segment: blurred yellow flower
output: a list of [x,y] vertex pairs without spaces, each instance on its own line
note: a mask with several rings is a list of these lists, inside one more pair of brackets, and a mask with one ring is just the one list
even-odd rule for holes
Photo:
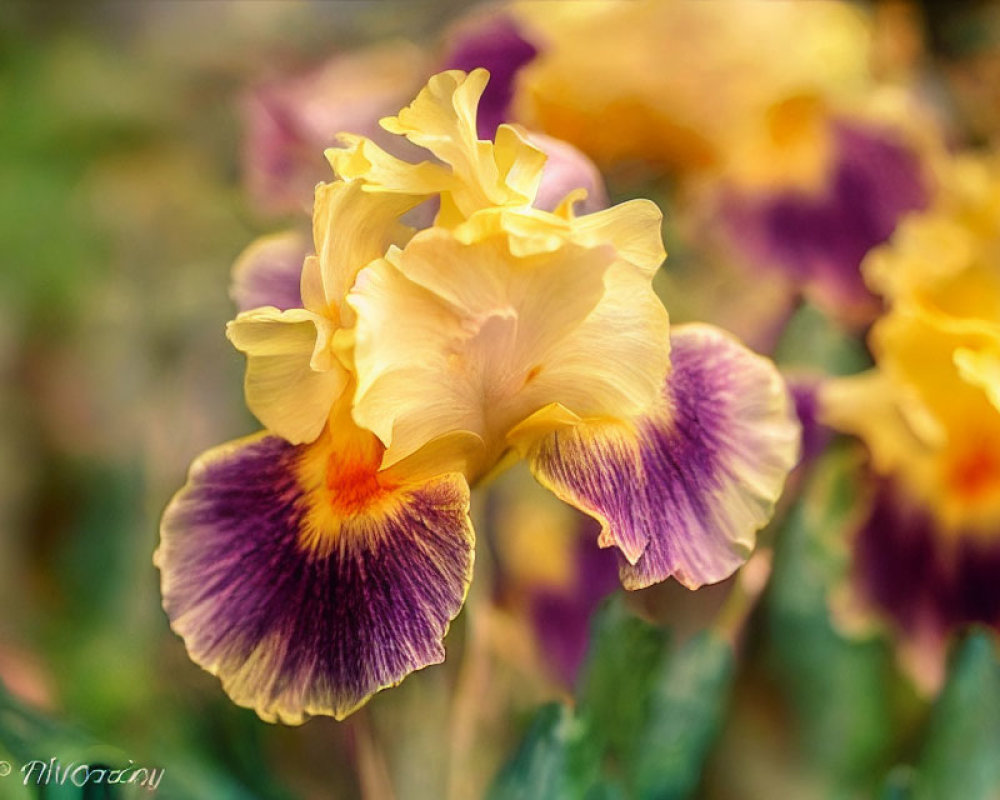
[[831,104],[851,100],[867,81],[866,57],[870,38],[864,15],[850,4],[834,2],[752,2],[706,3],[653,0],[597,0],[585,3],[541,3],[528,1],[514,4],[514,13],[537,46],[540,54],[519,74],[514,116],[527,124],[575,144],[604,166],[623,160],[639,160],[682,171],[718,167],[728,175],[749,182],[817,183],[827,164],[829,145],[822,118]]
[[831,382],[822,393],[826,417],[833,426],[860,435],[868,444],[876,471],[896,476],[913,496],[926,500],[944,531],[994,534],[1000,517],[1000,231],[1000,162],[966,157],[950,165],[933,208],[905,219],[890,242],[872,252],[862,268],[871,287],[885,297],[890,309],[873,327],[869,339],[878,366],[867,374]]

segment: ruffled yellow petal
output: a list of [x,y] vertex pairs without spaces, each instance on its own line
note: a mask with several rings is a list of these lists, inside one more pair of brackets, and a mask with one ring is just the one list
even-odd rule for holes
[[303,309],[294,309],[281,312],[270,306],[239,314],[227,327],[227,336],[236,348],[247,355],[247,366],[244,385],[247,405],[265,427],[293,444],[313,441],[322,431],[331,408],[344,389],[348,376],[339,362],[323,358],[331,333],[329,321]]
[[355,358],[359,381],[354,412],[357,423],[373,431],[387,444],[386,465],[404,457],[430,439],[458,429],[473,432],[485,442],[485,463],[496,459],[507,446],[506,434],[529,416],[552,403],[561,403],[574,413],[589,417],[629,415],[655,402],[668,368],[667,315],[648,283],[628,263],[616,261],[611,247],[585,249],[569,242],[555,252],[514,258],[503,236],[466,245],[444,231],[426,231],[414,237],[405,250],[364,270],[349,299],[358,316]]
[[1000,351],[994,348],[978,350],[962,347],[955,350],[953,357],[954,362],[962,379],[968,383],[982,388],[993,406],[1000,411]]
[[478,140],[476,130],[476,109],[489,77],[485,69],[476,69],[469,73],[453,70],[434,75],[412,104],[393,117],[382,119],[381,124],[389,132],[406,136],[409,141],[430,151],[452,169],[453,183],[442,199],[442,211],[437,220],[437,225],[452,226],[485,208],[508,205],[529,205],[537,192],[546,158],[544,152],[528,141],[526,135],[512,125],[499,125],[494,142]]
[[347,181],[360,180],[365,181],[367,191],[404,194],[424,197],[453,188],[456,180],[444,166],[425,161],[415,164],[400,159],[388,153],[370,140],[360,136],[342,133],[339,139],[345,143],[344,147],[327,149],[324,154],[338,176]]
[[542,179],[543,168],[548,158],[545,152],[529,141],[525,133],[513,125],[503,124],[498,127],[495,137],[494,157],[501,181],[517,196],[529,201],[535,197]]
[[[498,195],[499,173],[493,154],[493,143],[478,140],[476,132],[476,111],[480,97],[489,79],[488,71],[478,68],[467,75],[455,69],[434,75],[414,101],[396,116],[383,119],[380,124],[389,132],[406,136],[411,142],[427,149],[443,162],[451,166],[455,174],[477,195],[466,200],[478,203],[477,207],[502,202],[504,198]],[[469,208],[465,213],[469,214],[475,209]]]
[[881,474],[887,474],[907,464],[926,472],[926,459],[932,442],[941,436],[940,427],[933,419],[919,413],[920,406],[911,398],[911,406],[914,410],[908,419],[901,405],[897,390],[886,375],[877,369],[859,375],[827,381],[819,390],[820,421],[836,429],[856,435],[864,440],[870,452],[874,469]]
[[[960,424],[970,416],[989,412],[989,404],[981,387],[965,380],[961,375],[955,358],[956,350],[980,351],[995,341],[988,332],[974,325],[949,326],[947,319],[913,306],[894,311],[880,320],[873,328],[870,339],[880,367],[894,384],[905,414],[913,416],[908,407],[918,403],[928,415],[946,428],[951,428],[953,423]],[[912,396],[916,402],[906,403],[907,396]]]
[[572,219],[573,239],[587,246],[601,242],[609,242],[616,248],[622,258],[635,266],[649,278],[667,258],[662,239],[662,212],[651,200],[637,199],[613,206],[607,209]]
[[553,214],[526,206],[518,207],[493,207],[480,210],[454,228],[454,237],[465,245],[494,236],[507,235],[512,256],[521,257],[555,251],[571,238],[571,227],[566,221]]
[[649,280],[638,274],[631,265],[618,261],[605,274],[605,292],[600,301],[581,324],[556,342],[546,355],[546,366],[534,379],[534,390],[539,396],[555,398],[561,405],[586,418],[606,417],[628,419],[646,411],[657,402],[661,388],[670,368],[669,321],[666,309],[651,288]]
[[893,477],[914,496],[922,498],[946,530],[992,529],[987,521],[1000,512],[1000,416],[994,403],[998,365],[991,337],[968,325],[948,325],[946,317],[911,304],[893,310],[876,324],[871,339],[879,367],[865,375],[834,381],[820,393],[822,417],[827,424],[860,437],[870,450],[874,470]]
[[[421,201],[423,197],[400,194],[378,194],[365,192],[361,182],[337,181],[317,186],[313,222],[314,242],[318,260],[320,282],[325,303],[322,309],[310,307],[318,313],[323,313],[337,323],[351,324],[349,319],[342,319],[344,299],[358,272],[371,261],[382,256],[391,244],[403,244],[413,231],[398,222],[400,216]],[[309,291],[311,301],[315,292]]]

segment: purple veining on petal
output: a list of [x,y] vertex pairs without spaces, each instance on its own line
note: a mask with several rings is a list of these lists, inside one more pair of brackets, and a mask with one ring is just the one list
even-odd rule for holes
[[242,255],[234,268],[230,294],[239,311],[243,311],[264,306],[273,306],[281,310],[302,307],[300,287],[301,274],[304,261],[311,249],[306,237],[298,232],[293,231],[258,240]]
[[504,15],[495,15],[487,17],[456,32],[455,39],[445,61],[445,68],[469,71],[478,67],[484,67],[490,71],[490,80],[480,102],[477,120],[477,132],[480,139],[492,139],[499,125],[508,120],[509,106],[514,94],[514,82],[518,71],[537,55],[537,49],[523,37],[519,28],[511,17]]
[[733,192],[724,200],[724,215],[733,240],[757,264],[781,268],[801,283],[814,285],[819,301],[852,317],[871,315],[878,307],[863,281],[859,267],[869,250],[888,239],[900,218],[907,212],[924,208],[930,195],[917,153],[890,131],[841,121],[833,126],[835,160],[826,190],[817,195],[798,190],[787,190],[763,197]]
[[343,517],[337,545],[330,556],[304,550],[299,540],[308,505],[296,477],[297,464],[309,447],[294,447],[278,437],[265,436],[233,449],[214,453],[193,469],[190,482],[166,511],[157,562],[162,571],[164,606],[176,631],[184,637],[192,659],[219,675],[236,702],[253,707],[265,718],[296,722],[309,712],[345,716],[372,693],[401,680],[410,671],[443,660],[442,636],[461,606],[472,560],[464,485],[445,478],[396,492],[387,515]]
[[884,611],[906,632],[915,633],[930,625],[942,634],[964,623],[980,622],[1000,628],[1000,535],[986,536],[981,533],[946,533],[938,529],[929,511],[911,500],[889,483],[884,482],[879,486],[870,515],[858,533],[855,542],[855,574],[863,595]]
[[787,474],[797,460],[799,427],[792,414],[785,387],[771,365],[714,328],[691,325],[674,329],[671,338],[672,369],[663,388],[667,410],[655,412],[638,421],[635,433],[599,424],[555,432],[531,454],[534,473],[568,502],[607,521],[600,543],[619,547],[621,578],[627,589],[641,588],[673,576],[690,588],[724,579],[743,563],[751,550],[755,531],[767,521]]
[[580,534],[575,542],[573,584],[564,590],[537,588],[530,599],[531,616],[536,638],[554,674],[567,686],[572,686],[585,657],[588,643],[590,618],[605,597],[616,589],[619,583],[617,561],[613,553],[597,546],[598,522],[580,514]]

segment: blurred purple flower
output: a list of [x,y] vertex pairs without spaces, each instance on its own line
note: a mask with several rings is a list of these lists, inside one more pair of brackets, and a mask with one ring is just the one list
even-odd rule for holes
[[385,146],[397,146],[400,138],[387,135],[378,125],[379,119],[396,111],[413,95],[430,72],[430,65],[422,50],[406,41],[397,41],[379,47],[338,55],[310,71],[261,85],[249,91],[243,101],[243,115],[246,134],[243,152],[244,176],[250,196],[262,211],[276,215],[311,211],[314,186],[328,174],[328,167],[323,156],[323,149],[336,144],[335,134],[346,132],[366,136]]
[[752,263],[764,268],[777,268],[792,277],[813,300],[839,318],[856,324],[871,321],[881,305],[867,288],[858,267],[869,250],[888,239],[903,214],[926,207],[930,193],[918,153],[891,130],[841,120],[833,124],[833,152],[827,180],[819,193],[807,189],[784,187],[772,193],[734,189],[724,190],[721,208],[723,224],[733,242]]
[[925,689],[932,690],[940,684],[944,674],[945,643],[950,633],[966,624],[982,623],[1000,630],[1000,540],[970,532],[958,532],[953,536],[943,536],[929,509],[913,500],[890,480],[879,480],[870,513],[860,527],[854,541],[852,590],[860,595],[863,601],[888,616],[902,632],[902,657],[913,677]]
[[514,94],[514,84],[518,71],[537,55],[539,50],[522,35],[522,31],[513,18],[507,15],[490,13],[483,15],[476,15],[464,21],[448,35],[450,46],[444,60],[444,69],[459,69],[467,71],[483,66],[490,72],[491,80],[480,102],[477,130],[479,138],[488,139],[494,137],[498,125],[510,120],[509,107]]

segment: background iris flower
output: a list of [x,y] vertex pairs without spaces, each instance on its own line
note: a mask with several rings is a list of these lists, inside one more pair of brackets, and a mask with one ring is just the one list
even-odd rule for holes
[[[219,676],[232,698],[268,719],[297,722],[316,712],[344,717],[378,690],[443,657],[441,638],[462,604],[472,570],[473,534],[468,515],[468,488],[515,453],[525,457],[541,483],[601,522],[600,545],[618,547],[624,585],[635,589],[673,576],[691,588],[728,577],[747,557],[798,455],[798,425],[775,367],[714,328],[688,325],[668,333],[667,315],[650,282],[663,257],[659,210],[642,199],[577,217],[574,190],[551,212],[532,207],[546,157],[514,127],[500,125],[494,142],[477,139],[475,110],[489,75],[478,70],[435,75],[412,104],[381,125],[430,151],[435,161],[403,162],[361,136],[328,154],[341,179],[317,188],[314,215],[315,254],[307,258],[301,276],[301,308],[266,306],[241,312],[228,328],[229,339],[247,354],[246,400],[267,431],[204,454],[165,513],[157,561],[163,576],[164,606],[195,661]],[[407,211],[432,198],[440,202],[433,226],[413,232],[399,220]]]
[[848,596],[879,609],[902,635],[903,654],[923,687],[937,687],[943,679],[946,637],[960,625],[976,621],[1000,626],[1000,596],[994,574],[1000,561],[1000,336],[1000,285],[995,262],[1000,244],[1000,174],[994,159],[956,157],[943,167],[942,186],[929,211],[906,217],[890,243],[872,252],[864,268],[870,284],[885,297],[889,307],[868,335],[877,365],[865,374],[829,382],[821,389],[821,413],[833,427],[858,435],[869,448],[871,469],[879,476],[866,516],[861,516],[854,544],[856,587]]

